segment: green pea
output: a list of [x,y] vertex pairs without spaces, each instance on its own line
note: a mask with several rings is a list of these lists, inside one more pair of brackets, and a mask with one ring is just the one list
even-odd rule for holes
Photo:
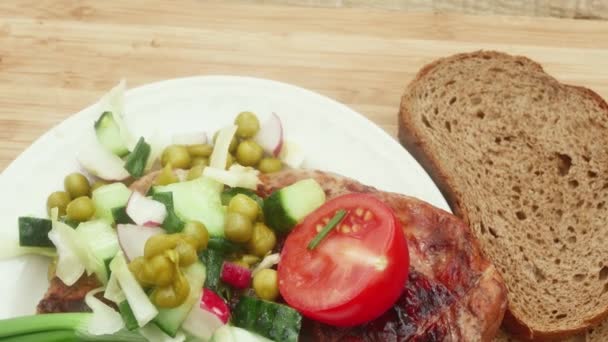
[[251,238],[252,232],[252,222],[245,216],[239,213],[229,212],[226,216],[225,228],[224,232],[227,239],[234,242],[240,243],[247,242]]
[[253,265],[259,262],[260,262],[260,258],[258,256],[247,254],[246,254],[242,256],[240,260],[241,261],[249,266]]
[[47,211],[50,217],[52,207],[53,208],[58,208],[58,215],[63,217],[66,213],[66,209],[71,200],[71,197],[68,192],[62,191],[57,191],[52,193],[51,193],[47,199]]
[[191,157],[196,158],[194,157],[198,157],[207,158],[211,156],[213,150],[213,146],[209,144],[199,144],[195,145],[190,145],[186,147]]
[[240,143],[237,148],[236,154],[236,158],[238,163],[244,166],[254,166],[258,164],[262,158],[264,153],[262,148],[257,143],[252,140],[245,140]]
[[198,178],[202,176],[204,168],[204,166],[198,165],[193,167],[189,170],[189,171],[186,178],[188,180],[193,180]]
[[277,271],[273,269],[263,269],[256,273],[253,279],[253,288],[257,296],[263,300],[274,301],[279,295]]
[[166,148],[163,152],[161,158],[161,162],[162,166],[166,166],[167,164],[171,164],[173,168],[187,169],[190,167],[191,161],[190,155],[186,147],[181,145],[171,145]]
[[250,197],[243,194],[238,194],[229,201],[228,207],[228,212],[234,212],[239,213],[245,216],[253,222],[256,220],[260,209],[257,203],[252,199]]
[[209,234],[204,224],[198,221],[187,221],[182,232],[185,235],[193,237],[196,242],[196,247],[197,251],[201,251],[206,249],[208,244],[209,238]]
[[190,292],[190,285],[185,277],[179,269],[173,283],[168,286],[157,287],[152,291],[151,298],[153,303],[162,308],[173,308],[179,306],[187,299]]
[[155,285],[160,286],[165,286],[169,285],[174,281],[175,275],[175,268],[174,264],[171,259],[164,254],[160,254],[150,259],[146,260],[143,266],[143,273],[148,281]]
[[70,202],[67,207],[66,210],[67,217],[72,220],[81,222],[86,221],[93,217],[95,213],[95,207],[93,202],[90,197],[83,196],[75,199]]
[[88,179],[83,175],[79,173],[72,173],[65,177],[64,182],[64,186],[65,190],[69,193],[72,198],[75,198],[83,196],[88,196],[90,193],[90,185]]
[[179,257],[179,264],[182,268],[190,265],[194,263],[197,259],[197,253],[195,248],[190,244],[185,241],[180,241],[175,248],[175,250]]
[[175,183],[179,182],[179,178],[176,176],[172,169],[172,165],[171,164],[167,164],[160,172],[156,178],[155,177],[154,184],[157,185],[166,185]]
[[209,166],[209,160],[208,158],[200,157],[196,157],[191,160],[191,167],[199,166],[203,166],[204,167]]
[[260,128],[259,121],[255,114],[251,112],[242,112],[235,118],[235,123],[237,127],[236,135],[241,138],[250,138],[256,135]]
[[277,172],[281,170],[282,168],[282,163],[280,159],[268,157],[267,158],[263,158],[258,165],[258,169],[263,173],[268,173]]
[[259,257],[263,257],[275,247],[277,241],[275,233],[263,223],[258,222],[254,225],[251,237],[247,244],[248,249],[250,253]]
[[144,256],[146,259],[150,259],[158,255],[162,254],[166,251],[175,248],[182,238],[177,234],[159,234],[151,237],[145,242],[144,249]]
[[91,186],[91,193],[93,192],[100,187],[104,186],[105,185],[109,184],[109,183],[102,180],[96,180]]

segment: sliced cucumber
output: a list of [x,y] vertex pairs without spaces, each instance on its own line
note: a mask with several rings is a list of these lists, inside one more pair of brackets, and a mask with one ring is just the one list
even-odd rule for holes
[[190,181],[175,183],[168,185],[155,187],[153,193],[162,192],[172,192],[175,211],[179,218],[186,221],[190,220],[194,220],[202,222],[212,236],[223,236],[224,225],[225,209],[221,204],[220,195],[224,185],[205,177],[201,177]]
[[301,326],[302,316],[295,310],[288,306],[251,297],[243,296],[232,313],[232,321],[234,325],[256,333],[276,341],[287,342],[297,342]]
[[267,220],[267,224],[276,231],[283,234],[287,233],[298,223],[324,203],[326,198],[325,193],[321,186],[313,179],[305,179],[276,191],[264,201],[264,216]]
[[133,178],[140,178],[143,174],[147,164],[151,151],[150,145],[146,143],[144,138],[142,136],[138,141],[134,149],[128,156],[125,161],[125,168]]
[[105,185],[98,188],[92,193],[92,199],[94,203],[96,211],[96,217],[101,219],[109,223],[114,223],[114,218],[112,214],[112,209],[119,207],[125,206],[132,192],[122,183],[113,183],[111,184]]
[[224,325],[215,331],[209,342],[272,342],[272,340],[266,338],[244,329],[234,326]]
[[80,223],[76,230],[83,242],[87,242],[88,250],[96,261],[92,263],[94,272],[102,283],[106,284],[109,278],[109,263],[120,249],[117,234],[110,224],[101,220],[96,221],[91,221]]
[[208,242],[208,249],[214,250],[222,254],[227,254],[234,253],[242,251],[243,247],[240,245],[221,237],[211,237]]
[[185,276],[190,286],[190,294],[186,301],[176,308],[166,309],[160,308],[158,315],[154,318],[154,322],[160,329],[171,337],[175,337],[180,327],[194,306],[200,299],[201,293],[206,275],[206,269],[202,262],[198,262],[188,267],[185,271]]
[[203,251],[200,258],[206,267],[206,276],[205,280],[204,287],[210,289],[221,295],[223,284],[220,279],[221,275],[222,266],[225,259],[224,253],[218,251],[213,249],[208,249]]
[[52,228],[52,221],[48,219],[31,217],[18,217],[19,235],[19,245],[23,247],[54,247],[54,245],[48,237],[48,233]]
[[174,206],[173,195],[171,192],[154,192],[152,195],[152,199],[153,199],[164,204],[167,211],[167,215],[161,226],[169,233],[177,233],[182,231],[184,227],[184,222],[179,218],[175,212]]
[[128,154],[129,152],[127,144],[123,139],[119,125],[115,119],[113,113],[108,111],[102,113],[98,120],[95,122],[94,126],[97,138],[103,146],[114,154],[122,157]]

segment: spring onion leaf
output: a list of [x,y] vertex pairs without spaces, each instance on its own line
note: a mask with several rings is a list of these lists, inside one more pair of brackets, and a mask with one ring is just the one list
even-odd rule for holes
[[159,327],[154,324],[149,324],[139,329],[140,334],[146,338],[150,341],[163,342],[182,342],[186,340],[186,338],[183,332],[179,331],[175,337],[172,337],[164,333]]
[[307,247],[309,250],[313,250],[330,232],[332,230],[336,227],[346,214],[346,210],[338,210],[336,213],[323,229],[311,240]]

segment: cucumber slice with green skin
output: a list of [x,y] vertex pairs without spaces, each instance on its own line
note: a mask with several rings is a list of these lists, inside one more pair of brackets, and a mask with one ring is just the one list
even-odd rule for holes
[[264,216],[269,226],[279,233],[284,234],[289,233],[294,226],[319,207],[325,202],[326,197],[324,192],[320,185],[313,179],[305,179],[276,191],[264,201]]
[[98,120],[95,122],[94,126],[96,134],[98,140],[103,146],[114,154],[120,157],[127,155],[129,151],[121,133],[120,128],[114,117],[113,112],[107,111],[102,113]]
[[118,305],[118,307],[119,311],[127,329],[130,331],[132,331],[139,328],[139,327],[138,323],[128,302],[126,300],[122,302]]
[[173,199],[173,194],[170,192],[154,192],[152,195],[152,199],[162,203],[165,205],[167,211],[167,215],[165,219],[161,225],[168,233],[178,233],[182,231],[184,227],[185,223],[179,218],[175,212],[174,204]]
[[243,194],[253,199],[257,203],[259,207],[263,209],[264,203],[263,199],[256,194],[253,190],[245,188],[236,187],[234,188],[230,188],[223,191],[221,195],[221,201],[223,205],[228,205],[231,199],[238,194]]
[[224,285],[221,280],[221,276],[222,266],[224,262],[225,258],[224,253],[218,251],[213,249],[207,249],[201,253],[200,260],[205,264],[206,268],[206,276],[205,280],[204,287],[210,289],[221,295]]
[[112,216],[114,220],[114,223],[119,224],[134,224],[133,220],[130,218],[126,212],[126,206],[120,206],[122,207],[118,207],[111,209]]
[[123,183],[113,183],[111,184],[105,185],[98,188],[92,193],[92,198],[96,211],[95,213],[96,217],[101,219],[111,224],[114,223],[114,218],[112,214],[112,209],[115,208],[125,206],[130,196],[132,191],[127,188]]
[[228,240],[224,238],[218,237],[211,237],[208,242],[208,248],[216,251],[222,254],[228,254],[242,251],[242,246]]
[[201,294],[206,275],[206,267],[200,262],[196,262],[185,270],[184,274],[190,286],[190,294],[186,301],[176,308],[159,308],[159,312],[153,321],[163,332],[172,337],[176,336],[182,324],[192,309],[194,305],[196,305],[200,299]]
[[77,228],[80,222],[73,220],[67,218],[67,216],[65,216],[61,218],[60,221],[68,225],[73,228]]
[[153,193],[162,192],[171,192],[173,195],[173,200],[175,212],[179,218],[185,221],[191,220],[195,220],[203,223],[211,236],[224,236],[224,230],[225,208],[221,205],[220,195],[223,189],[223,185],[215,181],[205,177],[201,177],[190,181],[175,183],[164,186],[156,186]]
[[234,326],[224,325],[215,331],[209,342],[273,342],[271,340],[247,330]]
[[140,178],[143,174],[149,158],[151,151],[150,145],[145,142],[145,140],[142,136],[138,141],[134,149],[127,157],[125,161],[125,168],[133,178]]
[[235,326],[251,331],[276,341],[297,342],[301,326],[302,316],[295,310],[288,306],[251,297],[243,296],[232,312],[232,321]]
[[99,220],[97,221],[89,221],[80,223],[76,230],[79,236],[82,240],[87,242],[89,251],[98,262],[92,263],[94,266],[93,271],[102,284],[106,284],[110,276],[109,267],[109,263],[114,257],[120,248],[116,231],[112,227],[111,225],[104,221]]
[[52,228],[52,223],[49,219],[30,217],[18,217],[19,235],[19,245],[25,247],[54,247],[54,245],[48,237],[48,233]]

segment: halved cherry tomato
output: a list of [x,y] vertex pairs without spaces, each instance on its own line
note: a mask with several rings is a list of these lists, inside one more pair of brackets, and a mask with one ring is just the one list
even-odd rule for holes
[[[335,326],[354,326],[375,319],[391,307],[402,293],[409,270],[409,253],[401,225],[390,208],[373,195],[355,193],[345,195],[332,199],[311,214],[289,234],[282,250],[278,271],[280,293],[287,303],[309,318]],[[346,210],[346,215],[341,221],[319,244],[316,248],[309,250],[307,245],[336,213],[340,209]]]

